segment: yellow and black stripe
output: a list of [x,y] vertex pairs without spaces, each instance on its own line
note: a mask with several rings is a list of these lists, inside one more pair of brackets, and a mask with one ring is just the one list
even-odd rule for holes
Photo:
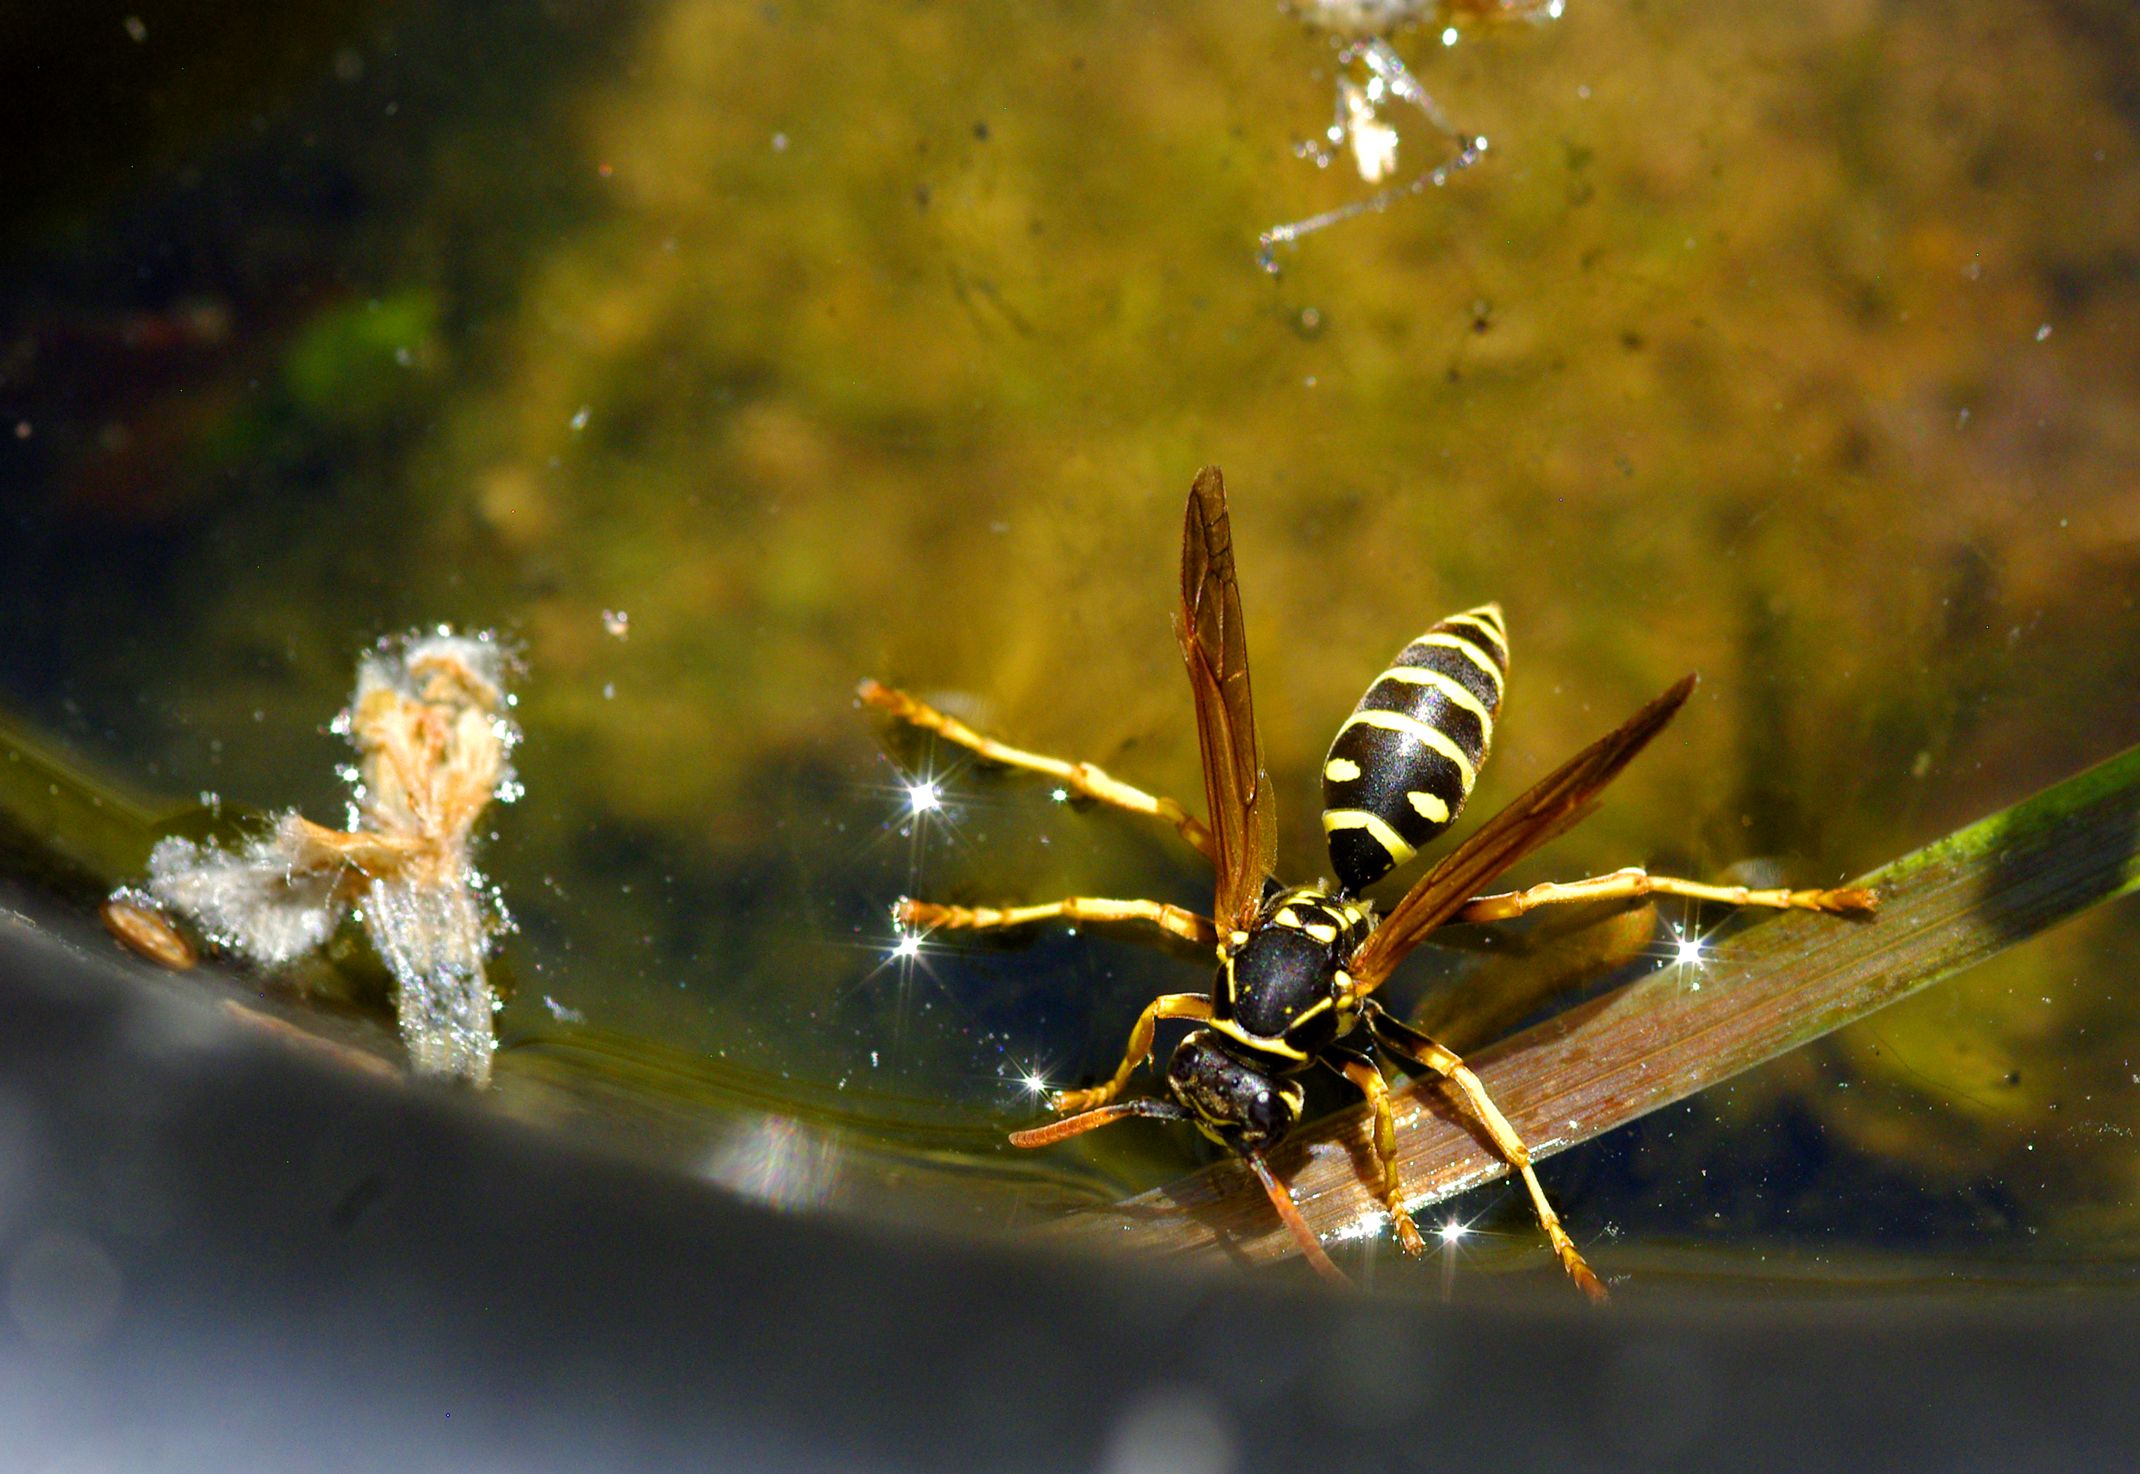
[[1343,891],[1355,894],[1410,858],[1455,819],[1488,752],[1508,666],[1507,634],[1498,604],[1488,604],[1447,618],[1407,646],[1374,682],[1336,736],[1325,763],[1323,826]]

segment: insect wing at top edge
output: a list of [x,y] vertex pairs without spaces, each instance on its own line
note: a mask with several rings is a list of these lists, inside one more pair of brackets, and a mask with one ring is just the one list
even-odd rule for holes
[[1362,993],[1381,985],[1417,944],[1505,870],[1577,821],[1604,787],[1665,727],[1695,688],[1696,678],[1690,674],[1639,710],[1618,728],[1589,746],[1499,812],[1417,882],[1354,954],[1349,969]]
[[1223,481],[1216,466],[1200,470],[1189,495],[1185,518],[1182,563],[1182,606],[1178,631],[1194,698],[1210,825],[1215,839],[1218,874],[1215,913],[1222,925],[1245,926],[1254,914],[1275,857],[1276,825],[1254,717],[1245,635]]

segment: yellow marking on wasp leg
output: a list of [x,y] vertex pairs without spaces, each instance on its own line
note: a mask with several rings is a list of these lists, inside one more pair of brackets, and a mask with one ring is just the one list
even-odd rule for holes
[[1382,1170],[1384,1200],[1401,1247],[1408,1256],[1418,1257],[1424,1253],[1425,1245],[1404,1202],[1398,1166],[1396,1140],[1387,1084],[1373,1064],[1363,1060],[1348,1061],[1342,1068],[1342,1074],[1364,1094],[1373,1108],[1373,1149]]
[[1364,828],[1391,858],[1393,866],[1402,865],[1416,853],[1416,848],[1402,839],[1388,824],[1377,816],[1364,810],[1327,810],[1321,818],[1326,835],[1347,828]]
[[1471,640],[1443,631],[1431,631],[1419,637],[1415,644],[1438,648],[1452,649],[1465,656],[1493,680],[1497,691],[1501,688],[1501,672],[1488,653]]
[[1839,914],[1869,914],[1878,908],[1878,895],[1861,887],[1824,890],[1755,889],[1709,885],[1665,876],[1652,876],[1640,867],[1629,867],[1609,874],[1568,882],[1546,882],[1519,892],[1502,893],[1471,899],[1450,920],[1469,923],[1511,919],[1540,906],[1665,895],[1732,905],[1784,909],[1802,909]]
[[1057,902],[1002,908],[953,906],[905,898],[893,909],[896,921],[910,927],[990,930],[1058,919],[1074,924],[1098,922],[1147,922],[1192,943],[1213,943],[1218,934],[1212,921],[1169,902],[1073,897]]
[[1409,735],[1431,750],[1450,760],[1457,767],[1463,791],[1468,794],[1476,780],[1476,772],[1470,759],[1454,740],[1434,726],[1402,713],[1369,710],[1354,712],[1340,729],[1340,737],[1353,726],[1364,725]]
[[1437,825],[1445,825],[1449,822],[1450,814],[1447,803],[1435,794],[1421,791],[1407,791],[1407,798],[1412,808],[1424,818]]
[[1411,685],[1432,688],[1478,719],[1484,731],[1490,735],[1493,725],[1493,716],[1471,691],[1460,682],[1442,672],[1422,667],[1394,666],[1385,670],[1376,680],[1391,680]]
[[897,718],[971,750],[988,761],[1053,776],[1082,796],[1134,812],[1162,818],[1174,826],[1187,842],[1209,858],[1215,855],[1215,845],[1207,825],[1189,815],[1176,800],[1146,793],[1113,777],[1092,763],[1068,761],[1022,750],[984,735],[902,691],[865,678],[857,687],[857,698]]
[[1060,1113],[1070,1114],[1107,1104],[1124,1088],[1134,1071],[1149,1059],[1156,1022],[1162,1018],[1210,1021],[1212,1014],[1211,1000],[1200,994],[1175,994],[1158,997],[1140,1015],[1132,1031],[1124,1059],[1113,1076],[1098,1086],[1059,1093],[1050,1104]]
[[1324,777],[1333,782],[1349,782],[1360,778],[1362,770],[1358,764],[1352,760],[1340,757],[1331,759],[1325,764]]

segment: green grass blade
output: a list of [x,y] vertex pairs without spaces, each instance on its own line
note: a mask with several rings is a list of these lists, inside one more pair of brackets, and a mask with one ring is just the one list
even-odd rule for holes
[[[1539,1158],[1573,1146],[1739,1074],[1999,953],[2074,915],[2140,886],[2140,748],[2135,748],[1861,878],[1882,896],[1882,912],[1869,922],[1785,912],[1715,944],[1697,991],[1676,968],[1660,970],[1472,1055],[1477,1072]],[[1081,1213],[1053,1228],[1053,1236],[1180,1253],[1225,1243],[1232,1252],[1262,1259],[1296,1252],[1245,1166],[1227,1160],[1114,1207]],[[1271,1157],[1313,1227],[1324,1236],[1358,1234],[1383,1216],[1368,1180],[1371,1165],[1363,1111],[1354,1109],[1311,1123]],[[1415,1212],[1507,1170],[1437,1085],[1417,1082],[1397,1095],[1400,1166]]]

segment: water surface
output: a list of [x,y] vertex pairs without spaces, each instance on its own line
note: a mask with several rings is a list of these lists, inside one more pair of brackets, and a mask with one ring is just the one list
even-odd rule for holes
[[[922,7],[879,3],[529,8],[474,0],[446,8],[351,4],[248,23],[196,6],[123,26],[18,20],[46,105],[0,291],[0,476],[6,479],[0,704],[80,771],[170,817],[204,802],[339,817],[335,715],[365,645],[410,626],[496,628],[522,649],[523,801],[499,813],[483,859],[513,908],[501,1079],[563,1080],[666,1114],[677,1155],[770,1197],[842,1202],[843,1178],[791,1164],[852,1147],[922,1167],[911,1197],[1000,1226],[1063,1195],[1150,1186],[1196,1160],[1188,1138],[1130,1126],[1035,1160],[999,1144],[1036,1112],[1031,1086],[1102,1072],[1150,995],[1199,986],[1202,963],[1120,937],[1039,934],[895,957],[886,908],[901,893],[980,903],[1098,893],[1207,904],[1207,876],[1163,827],[1055,803],[1047,788],[887,734],[850,699],[863,674],[906,685],[1013,739],[1193,799],[1195,742],[1170,624],[1181,498],[1200,463],[1228,471],[1262,719],[1292,876],[1321,870],[1315,773],[1330,733],[1386,657],[1442,613],[1498,598],[1515,646],[1511,693],[1474,809],[1484,812],[1689,668],[1702,692],[1594,819],[1523,869],[1525,880],[1643,863],[1707,876],[1751,862],[1804,885],[1851,876],[2130,744],[2140,659],[2140,399],[2135,22],[2115,5],[1573,5],[1558,23],[1399,38],[1424,84],[1491,149],[1446,187],[1255,264],[1258,232],[1363,192],[1294,151],[1328,117],[1332,50],[1269,4]],[[2140,1022],[2126,994],[2140,940],[2131,906],[2113,907],[1550,1168],[1549,1185],[1601,1265],[1692,1250],[1728,1272],[2124,1274],[2133,1246]],[[1518,1203],[1494,1188],[1457,1207],[1531,1250]],[[942,812],[915,819],[908,788],[939,780]],[[1402,1000],[1466,960],[1421,959]],[[1425,168],[1436,141],[1408,127],[1399,159]]]

